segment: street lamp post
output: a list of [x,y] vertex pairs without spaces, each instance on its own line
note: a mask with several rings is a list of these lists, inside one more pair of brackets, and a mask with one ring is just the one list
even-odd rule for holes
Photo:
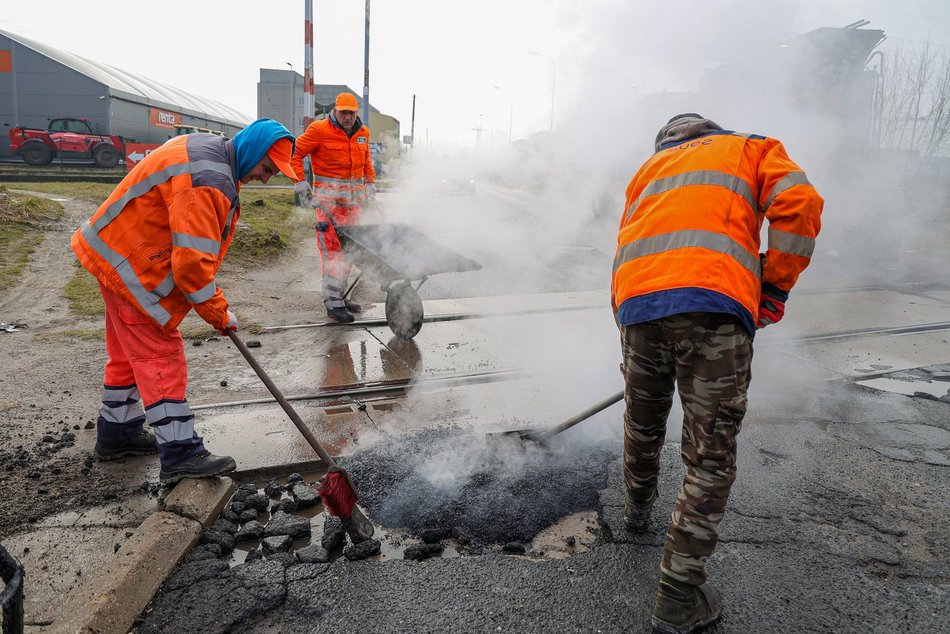
[[555,100],[556,70],[556,64],[553,58],[537,51],[529,51],[529,54],[542,57],[550,61],[552,74],[551,81],[551,97],[550,120],[550,131],[553,132],[554,124]]

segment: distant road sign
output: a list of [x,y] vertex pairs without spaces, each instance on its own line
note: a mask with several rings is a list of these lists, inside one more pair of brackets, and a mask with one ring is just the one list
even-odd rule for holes
[[160,146],[160,144],[134,143],[125,143],[126,155],[125,165],[127,170],[131,170],[135,164],[141,161],[152,151]]

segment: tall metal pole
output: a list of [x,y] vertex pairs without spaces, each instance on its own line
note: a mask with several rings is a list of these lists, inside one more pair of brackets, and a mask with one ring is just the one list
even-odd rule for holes
[[554,123],[555,101],[556,73],[556,62],[551,56],[535,51],[528,51],[528,54],[542,57],[548,60],[551,64],[552,77],[551,82],[551,101],[550,124],[549,128],[553,133]]
[[410,134],[410,149],[414,149],[414,134],[415,120],[416,98],[416,94],[413,95],[412,104],[411,129]]
[[364,125],[369,126],[369,70],[370,26],[370,0],[365,0],[365,25],[364,48],[364,75],[363,98],[362,117]]
[[[305,108],[303,125],[305,132],[309,124],[313,122],[315,113],[314,94],[313,49],[313,41],[312,0],[305,0],[305,28],[304,37],[305,43],[304,52],[305,56],[304,69],[304,80]],[[312,174],[310,160],[307,156],[304,161],[304,169],[307,182],[312,182]]]

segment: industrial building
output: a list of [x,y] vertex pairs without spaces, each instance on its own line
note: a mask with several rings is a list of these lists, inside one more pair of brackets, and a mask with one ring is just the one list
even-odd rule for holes
[[0,157],[10,157],[8,130],[16,125],[46,129],[49,119],[59,117],[87,118],[94,131],[121,136],[128,141],[146,144],[160,144],[181,132],[200,128],[231,136],[251,122],[251,118],[222,103],[201,97],[142,76],[115,68],[4,30],[0,30],[0,124],[4,125],[0,139]]

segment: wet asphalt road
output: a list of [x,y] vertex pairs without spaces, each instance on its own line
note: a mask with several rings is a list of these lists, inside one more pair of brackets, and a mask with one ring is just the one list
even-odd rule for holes
[[[721,541],[709,563],[710,579],[724,594],[723,618],[709,633],[777,632],[950,632],[950,419],[946,403],[865,389],[838,377],[837,366],[858,367],[880,359],[914,359],[925,353],[949,361],[934,345],[907,337],[880,351],[865,343],[808,353],[819,360],[798,373],[798,354],[769,349],[767,335],[757,350],[748,415],[739,438],[739,473],[722,526]],[[591,550],[563,559],[525,558],[487,550],[481,555],[421,561],[389,560],[284,565],[275,561],[259,561],[230,568],[225,560],[208,559],[186,563],[167,581],[137,625],[137,632],[647,632],[666,526],[683,470],[674,433],[664,452],[660,494],[649,534],[634,536],[623,531],[621,464],[616,458],[608,465],[606,479],[587,481],[589,497],[602,522],[597,542]],[[429,235],[498,271],[509,270],[500,259],[493,268],[491,250],[509,251],[509,235],[494,230],[478,213],[484,203],[481,190],[466,214],[438,218],[445,225],[433,227]],[[472,276],[464,290],[448,286],[450,276],[434,277],[424,288],[423,298],[521,292],[532,276],[499,284],[499,276]],[[566,286],[550,274],[551,290],[588,287],[603,276],[593,264],[573,271]],[[811,327],[803,298],[795,300],[796,315],[804,333],[832,331],[856,324],[824,323]],[[908,302],[945,315],[950,297],[941,291],[924,302],[908,296]],[[565,442],[581,442],[583,426],[564,434]],[[577,261],[577,252],[552,252],[560,259]],[[848,314],[875,313],[855,308],[849,296]],[[537,257],[538,267],[551,271],[550,260]],[[936,321],[929,312],[910,321]],[[618,449],[620,417],[613,421]]]
[[[947,632],[950,612],[950,514],[948,510],[950,431],[944,403],[875,392],[839,381],[809,385],[813,399],[763,403],[761,395],[740,436],[739,474],[722,527],[721,542],[709,563],[710,579],[724,594],[723,620],[710,632]],[[588,552],[561,560],[531,559],[499,554],[415,562],[391,560],[288,566],[266,561],[230,568],[222,561],[188,563],[168,580],[138,628],[140,632],[198,631],[209,632],[482,632],[509,631],[646,632],[667,519],[682,471],[675,443],[664,451],[661,491],[649,534],[636,537],[623,532],[620,463],[615,461],[598,503],[603,522],[600,543]],[[770,410],[783,412],[779,418],[763,414]]]

